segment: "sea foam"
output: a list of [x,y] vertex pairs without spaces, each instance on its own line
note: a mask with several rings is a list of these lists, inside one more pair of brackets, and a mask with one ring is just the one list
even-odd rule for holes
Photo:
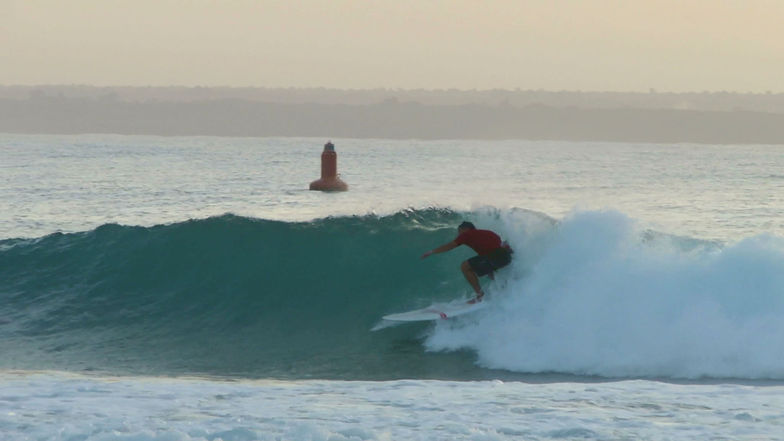
[[425,343],[433,351],[467,348],[475,351],[481,366],[529,373],[554,372],[611,377],[658,377],[681,378],[716,377],[784,379],[784,239],[764,234],[727,245],[653,233],[625,215],[610,211],[575,212],[556,223],[519,221],[520,216],[508,215],[485,220],[501,229],[516,249],[512,270],[499,272],[497,283],[488,285],[491,306],[473,318],[438,325]]

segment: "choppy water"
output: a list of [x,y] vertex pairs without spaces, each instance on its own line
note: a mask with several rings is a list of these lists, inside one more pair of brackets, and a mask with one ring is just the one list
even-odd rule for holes
[[391,214],[406,208],[441,207],[461,211],[487,206],[502,209],[515,207],[539,212],[558,219],[575,209],[612,208],[667,233],[702,239],[718,239],[732,242],[764,232],[784,236],[784,151],[781,146],[734,146],[540,142],[336,140],[339,172],[352,189],[347,193],[324,194],[307,191],[308,184],[319,177],[319,156],[324,139],[195,138],[127,137],[98,135],[69,137],[2,135],[0,157],[0,238],[39,237],[55,231],[77,232],[90,230],[106,223],[148,226],[230,213],[270,220],[306,220],[333,215]]
[[[776,439],[782,431],[784,359],[784,147],[525,142],[337,140],[339,168],[351,191],[328,194],[307,191],[307,184],[318,177],[321,140],[0,135],[0,347],[0,431],[16,439],[252,440],[257,439],[749,439]],[[453,238],[456,223],[466,218],[499,232],[516,250],[514,263],[486,285],[489,306],[460,320],[384,327],[380,316],[469,295],[458,266],[471,252],[461,249],[421,261],[421,253]],[[122,398],[114,406],[105,405],[110,396]]]
[[9,372],[0,376],[0,427],[8,440],[215,440],[234,441],[267,440],[344,441],[369,440],[535,440],[610,439],[683,440],[730,439],[737,440],[782,439],[784,392],[783,386],[715,385],[679,385],[641,381],[606,383],[585,383],[455,382],[435,381],[341,382],[316,380],[292,382],[263,380],[232,382],[187,378],[98,378],[47,373],[18,374]]

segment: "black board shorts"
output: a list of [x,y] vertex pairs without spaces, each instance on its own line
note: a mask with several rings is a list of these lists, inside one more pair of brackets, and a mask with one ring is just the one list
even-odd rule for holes
[[468,264],[477,275],[478,276],[484,276],[511,263],[511,253],[509,249],[504,247],[500,247],[485,255],[478,255],[468,259]]

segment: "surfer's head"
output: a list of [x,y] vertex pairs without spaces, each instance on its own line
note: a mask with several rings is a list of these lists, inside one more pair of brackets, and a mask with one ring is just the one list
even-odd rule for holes
[[476,228],[473,223],[467,221],[463,221],[458,227],[458,232],[461,232],[465,230],[471,230],[476,229]]

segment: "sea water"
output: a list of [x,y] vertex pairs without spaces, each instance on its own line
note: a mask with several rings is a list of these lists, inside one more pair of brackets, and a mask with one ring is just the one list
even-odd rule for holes
[[[784,439],[784,173],[784,147],[499,141],[335,140],[339,169],[350,190],[344,193],[309,192],[307,183],[318,178],[322,139],[5,135],[0,141],[0,440],[233,440]],[[458,265],[472,253],[462,248],[421,261],[420,254],[454,238],[456,224],[465,219],[498,232],[515,248],[514,262],[491,281],[483,279],[488,305],[477,313],[453,320],[389,326],[380,316],[470,295]]]

